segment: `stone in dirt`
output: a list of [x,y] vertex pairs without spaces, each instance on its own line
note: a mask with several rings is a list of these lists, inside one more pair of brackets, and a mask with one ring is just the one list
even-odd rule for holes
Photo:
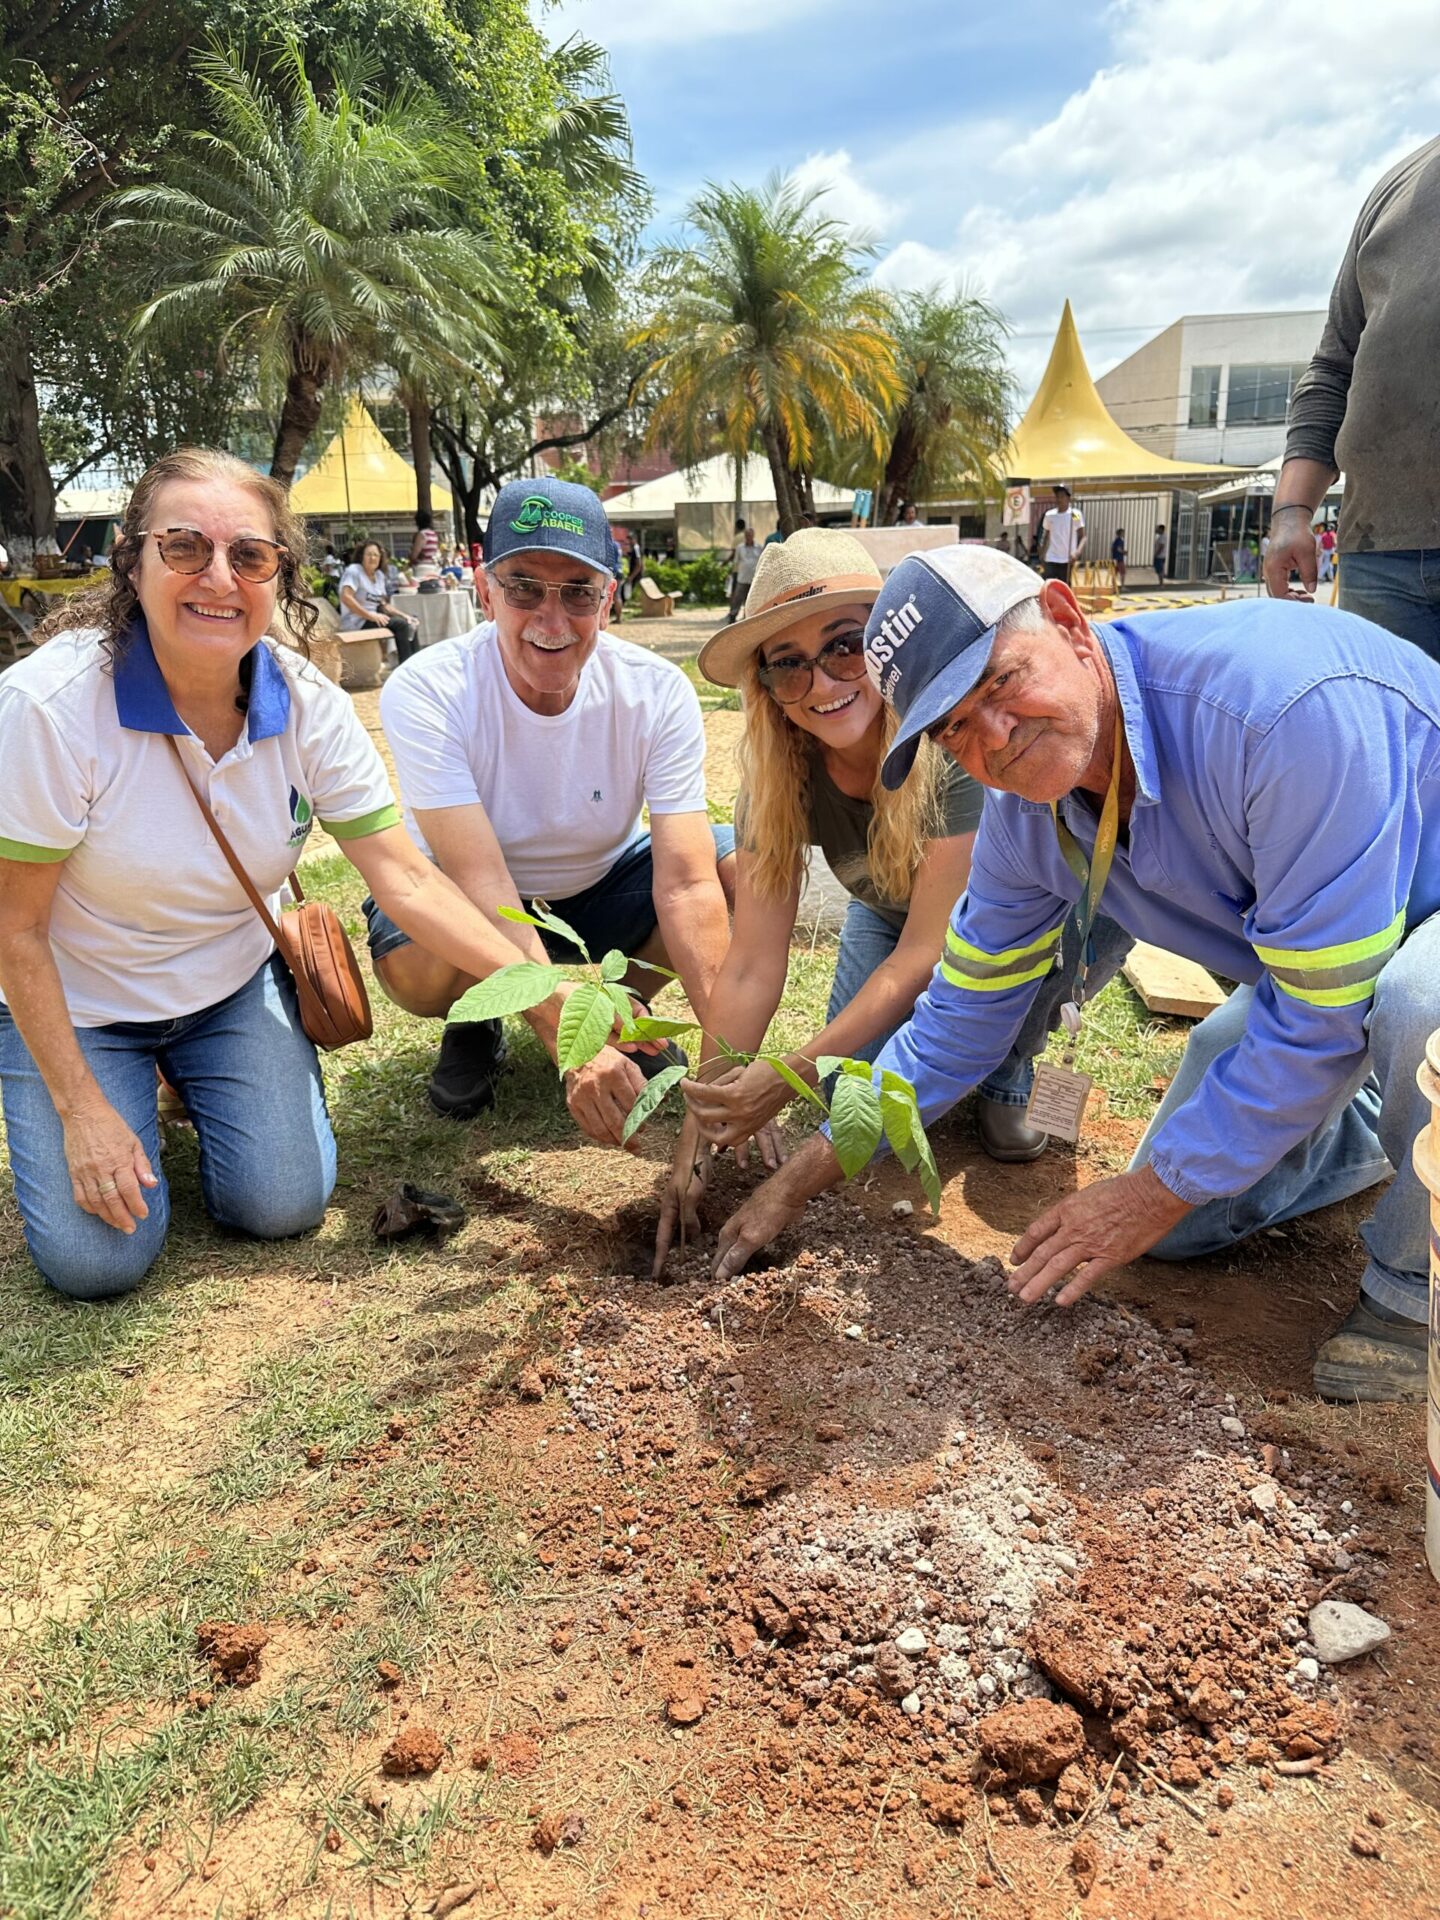
[[538,1370],[532,1366],[521,1371],[517,1384],[517,1390],[521,1400],[534,1402],[544,1399],[545,1387],[544,1382]]
[[882,1692],[892,1699],[902,1699],[914,1691],[917,1677],[914,1667],[895,1642],[888,1641],[877,1647],[873,1662],[873,1668],[876,1682]]
[[1056,1608],[1034,1623],[1029,1638],[1030,1653],[1036,1664],[1060,1690],[1097,1713],[1110,1710],[1115,1704],[1122,1652],[1115,1638],[1081,1608],[1068,1605]]
[[444,1758],[444,1748],[438,1736],[431,1730],[423,1728],[407,1728],[397,1735],[383,1753],[381,1763],[383,1772],[391,1777],[402,1778],[431,1774],[439,1768]]
[[1070,1869],[1082,1898],[1088,1898],[1098,1876],[1100,1864],[1100,1854],[1098,1845],[1093,1835],[1085,1834],[1075,1843],[1070,1856]]
[[1326,1600],[1313,1607],[1308,1618],[1309,1637],[1319,1661],[1332,1666],[1373,1652],[1391,1637],[1391,1630],[1385,1622],[1359,1606],[1349,1602]]
[[1058,1778],[1070,1764],[1080,1759],[1085,1749],[1084,1727],[1077,1712],[1066,1704],[1037,1698],[1011,1703],[982,1719],[977,1730],[981,1751],[1014,1782],[1032,1784]]
[[901,1653],[912,1658],[925,1652],[928,1645],[927,1636],[918,1628],[908,1628],[896,1637],[894,1644]]
[[380,1686],[387,1689],[393,1688],[399,1685],[403,1678],[402,1670],[394,1663],[387,1661],[379,1661],[376,1668],[376,1677]]
[[197,1649],[209,1662],[216,1679],[237,1687],[249,1686],[260,1677],[261,1652],[268,1643],[268,1633],[257,1624],[207,1621],[199,1625],[196,1632]]
[[677,1726],[690,1726],[699,1721],[705,1712],[705,1702],[699,1694],[691,1692],[673,1697],[667,1702],[667,1715],[671,1724]]

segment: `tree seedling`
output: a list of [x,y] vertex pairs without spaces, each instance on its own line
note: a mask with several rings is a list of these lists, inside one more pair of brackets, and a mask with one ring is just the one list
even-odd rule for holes
[[[869,1062],[824,1054],[815,1063],[821,1081],[835,1077],[829,1102],[775,1053],[745,1054],[730,1048],[721,1037],[711,1036],[720,1054],[736,1067],[761,1059],[802,1099],[828,1118],[832,1145],[847,1180],[867,1166],[883,1138],[907,1172],[918,1178],[934,1213],[939,1211],[940,1182],[911,1082],[887,1069],[877,1075]],[[622,982],[633,965],[675,979],[675,974],[647,960],[634,962],[620,950],[611,950],[596,964],[578,933],[537,899],[532,913],[500,905],[502,918],[550,932],[572,944],[597,975],[573,986],[560,1011],[555,1058],[560,1075],[587,1065],[610,1041],[618,1019],[620,1044],[674,1039],[700,1030],[699,1023],[636,1013],[636,1002]],[[471,1022],[525,1012],[550,997],[564,982],[564,970],[557,964],[518,960],[473,986],[452,1006],[446,1022]],[[621,1140],[628,1141],[690,1071],[688,1062],[668,1066],[649,1080],[627,1117]]]

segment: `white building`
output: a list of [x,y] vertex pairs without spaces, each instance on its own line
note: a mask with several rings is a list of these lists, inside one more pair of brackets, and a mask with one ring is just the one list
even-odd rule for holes
[[1184,316],[1095,382],[1110,415],[1127,434],[1155,452],[1172,458],[1254,468],[1282,453],[1290,391],[1306,368],[1319,341],[1325,318],[1324,311]]

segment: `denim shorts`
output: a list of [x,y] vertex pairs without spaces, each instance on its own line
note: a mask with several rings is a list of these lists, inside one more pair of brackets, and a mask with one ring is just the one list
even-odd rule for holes
[[[651,838],[647,833],[635,841],[600,880],[571,898],[547,901],[550,910],[573,927],[586,944],[595,960],[611,948],[632,955],[646,942],[658,923],[653,901],[654,876]],[[375,962],[411,942],[409,937],[368,896],[363,904],[371,956]],[[542,929],[541,938],[552,960],[569,963],[582,958],[570,943]],[[712,825],[717,862],[735,852],[735,834],[732,825]]]

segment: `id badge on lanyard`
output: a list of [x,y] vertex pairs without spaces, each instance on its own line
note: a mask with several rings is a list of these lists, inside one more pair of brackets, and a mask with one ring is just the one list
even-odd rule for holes
[[1092,858],[1088,858],[1052,803],[1052,815],[1062,852],[1083,890],[1075,908],[1079,950],[1070,999],[1060,1009],[1065,1038],[1061,1062],[1038,1061],[1025,1117],[1031,1127],[1076,1142],[1094,1079],[1074,1069],[1074,1060],[1085,1000],[1089,942],[1103,890],[1113,863],[1119,836],[1119,796],[1122,762],[1123,728],[1117,703],[1112,775],[1103,805]]

